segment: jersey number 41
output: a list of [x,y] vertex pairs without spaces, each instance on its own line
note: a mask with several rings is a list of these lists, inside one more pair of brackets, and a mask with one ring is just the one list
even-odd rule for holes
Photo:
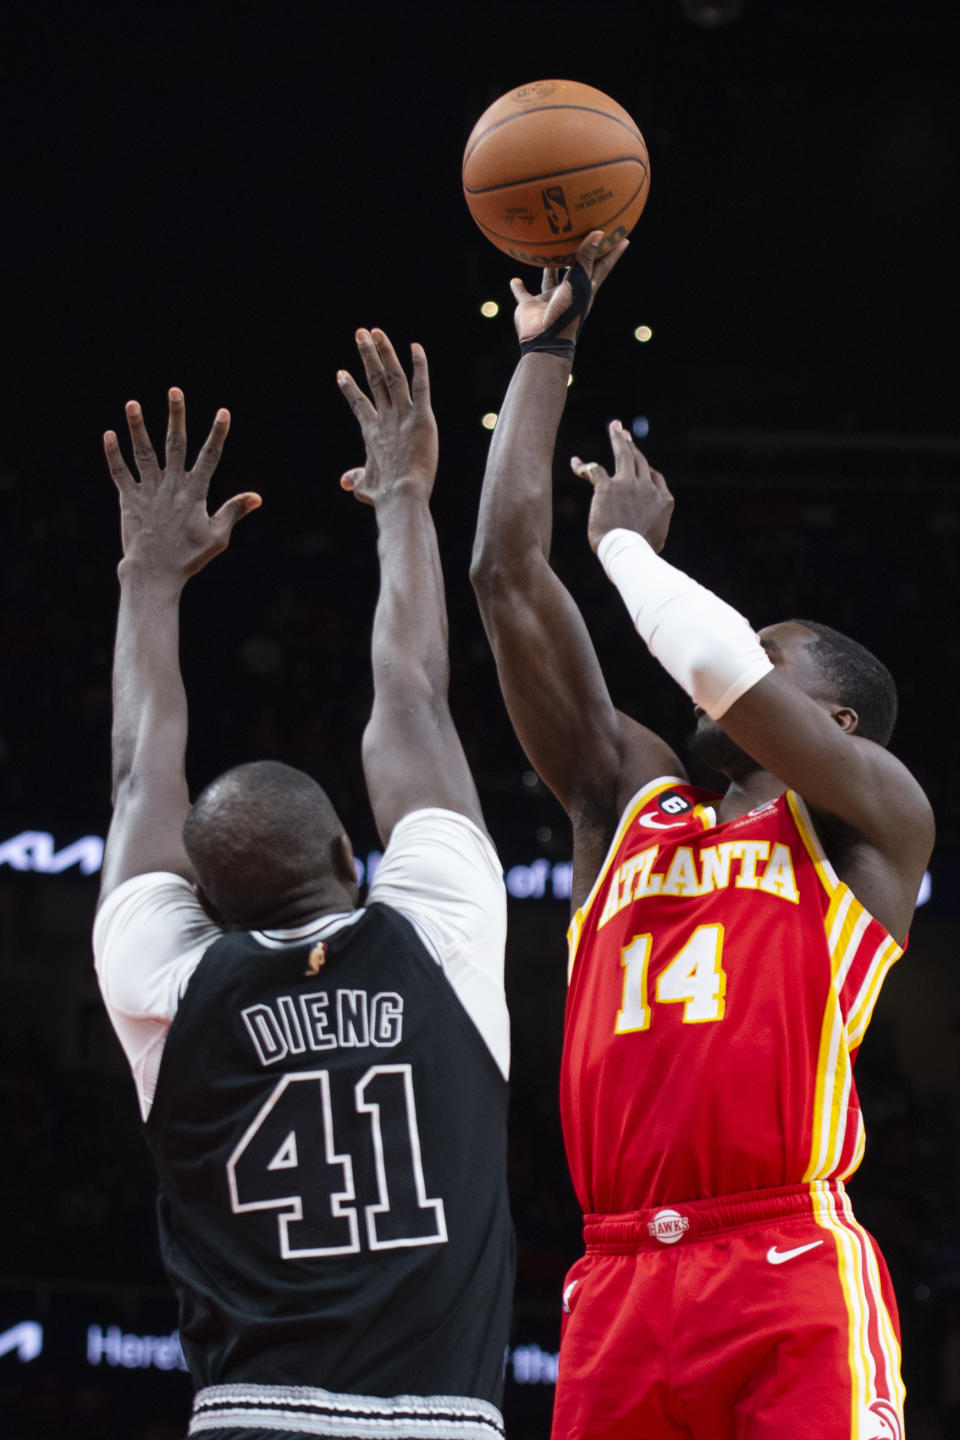
[[[352,1156],[337,1151],[329,1072],[324,1069],[282,1077],[226,1163],[231,1208],[236,1214],[276,1209],[280,1255],[284,1260],[352,1254],[362,1249]],[[363,1206],[365,1240],[370,1251],[445,1243],[447,1232],[443,1201],[426,1196],[411,1064],[370,1066],[353,1088],[355,1115],[367,1121],[365,1140],[372,1148],[378,1195]]]

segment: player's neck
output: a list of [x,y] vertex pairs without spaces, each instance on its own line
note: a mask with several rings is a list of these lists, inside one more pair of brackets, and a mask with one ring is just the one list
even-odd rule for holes
[[356,909],[357,895],[338,883],[334,882],[328,885],[316,885],[279,896],[268,905],[254,913],[250,913],[228,928],[247,930],[284,930],[302,927],[331,914],[346,913]]
[[718,809],[718,820],[724,822],[736,819],[763,804],[781,795],[787,787],[777,778],[765,770],[757,769],[730,780],[729,784]]

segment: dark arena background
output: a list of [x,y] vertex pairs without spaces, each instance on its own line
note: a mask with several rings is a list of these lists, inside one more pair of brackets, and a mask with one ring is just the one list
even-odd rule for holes
[[648,658],[585,543],[586,487],[568,474],[568,454],[605,459],[607,419],[630,422],[677,495],[669,557],[762,624],[795,614],[822,618],[864,640],[899,679],[902,712],[893,745],[933,798],[940,837],[907,955],[889,977],[857,1066],[869,1144],[851,1193],[890,1261],[901,1307],[911,1440],[960,1435],[960,1224],[958,1220],[960,857],[958,372],[959,11],[935,0],[691,0],[371,6],[40,3],[10,0],[0,44],[2,218],[0,492],[0,897],[2,1130],[0,1300],[0,1428],[9,1440],[177,1440],[190,1396],[154,1235],[152,1173],[123,1059],[100,1005],[88,943],[109,804],[110,665],[119,543],[116,502],[99,441],[134,395],[159,439],[168,385],[184,387],[194,443],[222,403],[234,420],[213,500],[253,487],[265,498],[224,557],[187,590],[182,654],[191,702],[190,782],[196,788],[231,763],[268,754],[308,769],[327,785],[365,863],[377,847],[358,760],[370,697],[367,647],[376,583],[373,516],[338,490],[340,471],[360,461],[357,431],[333,381],[337,367],[356,368],[354,327],[381,324],[401,348],[419,339],[432,360],[442,459],[434,500],[451,615],[452,699],[512,893],[507,971],[514,1043],[511,1182],[521,1262],[505,1404],[511,1440],[548,1436],[563,1273],[580,1251],[578,1216],[563,1164],[556,1096],[564,992],[569,840],[562,813],[530,771],[507,722],[466,574],[488,433],[514,361],[508,259],[481,237],[461,199],[458,162],[475,118],[502,91],[536,78],[577,78],[607,91],[635,116],[650,146],[649,204],[583,335],[558,455],[555,561],[587,614],[617,703],[678,740],[691,728],[688,703]]

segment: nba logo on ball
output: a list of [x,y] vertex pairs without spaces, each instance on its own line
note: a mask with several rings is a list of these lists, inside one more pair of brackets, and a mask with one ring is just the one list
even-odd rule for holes
[[627,110],[595,87],[572,81],[552,80],[523,85],[496,100],[478,120],[466,144],[462,167],[463,193],[474,220],[492,243],[515,259],[538,267],[570,265],[583,238],[593,229],[605,231],[599,254],[609,251],[632,230],[645,205],[649,186],[649,161],[643,136]]

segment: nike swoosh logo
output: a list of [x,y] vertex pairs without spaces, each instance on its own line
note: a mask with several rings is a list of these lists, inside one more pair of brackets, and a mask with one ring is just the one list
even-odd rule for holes
[[769,1249],[766,1255],[767,1261],[772,1265],[782,1264],[799,1255],[818,1247],[824,1243],[821,1239],[792,1249],[781,1251],[774,1245]]
[[570,1313],[570,1299],[574,1290],[579,1282],[575,1280],[568,1285],[564,1290],[563,1295],[563,1309],[565,1313]]
[[655,828],[660,829],[671,828],[678,824],[686,824],[686,820],[682,817],[675,820],[661,821],[649,815],[639,817],[639,823],[648,828]]

